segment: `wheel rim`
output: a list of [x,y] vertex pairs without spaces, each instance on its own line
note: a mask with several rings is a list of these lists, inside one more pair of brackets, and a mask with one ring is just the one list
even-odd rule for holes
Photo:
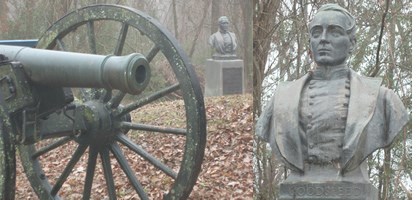
[[[0,195],[0,199],[14,199],[15,192],[16,172],[16,168],[15,147],[14,142],[11,134],[10,123],[6,116],[2,116],[0,119],[1,120],[0,127],[0,190],[1,188]],[[4,114],[4,110],[0,112]]]
[[[94,24],[98,21],[111,21],[121,23],[121,28],[113,54],[122,55],[128,28],[138,30],[153,42],[153,48],[148,52],[146,57],[151,62],[157,53],[161,52],[167,60],[176,77],[178,83],[173,84],[125,106],[120,104],[125,94],[118,92],[111,95],[112,91],[106,92],[95,90],[99,95],[93,95],[81,101],[89,101],[109,106],[111,115],[120,119],[111,122],[120,124],[118,129],[145,130],[162,132],[167,129],[170,133],[184,132],[185,136],[184,154],[177,174],[156,162],[152,164],[170,176],[176,177],[170,189],[166,192],[165,199],[186,199],[190,193],[197,179],[203,159],[206,139],[205,132],[206,125],[204,104],[202,94],[197,80],[188,58],[172,36],[155,20],[149,16],[135,9],[114,5],[96,5],[80,9],[65,16],[48,29],[39,41],[37,47],[48,49],[59,48],[66,50],[63,40],[69,33],[86,25],[88,41],[91,53],[97,53]],[[136,179],[134,172],[126,161],[120,146],[124,146],[147,160],[149,155],[143,152],[141,146],[132,141],[125,133],[114,133],[106,145],[98,145],[80,138],[69,137],[60,139],[45,147],[46,152],[51,151],[57,147],[62,147],[70,141],[76,141],[77,148],[57,180],[52,186],[49,182],[53,182],[46,177],[39,158],[42,150],[33,145],[25,146],[19,146],[21,158],[27,175],[37,195],[42,199],[48,199],[59,198],[57,194],[76,164],[85,153],[86,149],[90,149],[87,156],[86,178],[84,184],[84,198],[90,197],[92,175],[96,167],[97,157],[101,160],[109,195],[111,199],[117,195],[112,191],[115,187],[110,166],[110,155],[116,158],[122,169],[129,179]],[[146,104],[152,103],[154,99],[169,95],[175,91],[181,91],[185,107],[186,123],[184,129],[173,128],[165,129],[148,126],[139,126],[143,124],[133,123],[121,119],[124,115]],[[139,197],[146,200],[149,196],[138,180],[129,180]]]

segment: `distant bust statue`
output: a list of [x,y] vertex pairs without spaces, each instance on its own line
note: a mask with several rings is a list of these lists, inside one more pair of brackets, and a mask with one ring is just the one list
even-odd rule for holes
[[227,17],[225,16],[221,16],[218,21],[219,27],[219,31],[211,35],[208,42],[215,50],[216,52],[213,56],[214,59],[232,59],[236,58],[236,54],[235,54],[237,46],[236,37],[234,33],[228,31],[229,25],[229,21]]
[[381,79],[361,76],[348,67],[346,62],[356,45],[355,33],[356,29],[355,19],[347,10],[335,4],[328,4],[321,7],[309,24],[310,49],[317,68],[293,82],[280,82],[272,99],[259,118],[256,128],[256,134],[269,143],[273,152],[292,172],[285,181],[316,183],[332,181],[345,182],[359,182],[369,183],[365,159],[377,149],[389,146],[408,120],[408,114],[402,102],[392,90],[381,86]]

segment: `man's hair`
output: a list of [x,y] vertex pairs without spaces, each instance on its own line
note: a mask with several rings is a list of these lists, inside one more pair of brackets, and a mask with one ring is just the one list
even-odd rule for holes
[[[349,11],[344,8],[343,8],[337,4],[326,4],[322,6],[318,9],[318,10],[314,17],[315,18],[318,13],[326,11],[333,11],[342,13],[346,18],[347,23],[346,26],[346,31],[348,35],[349,35],[351,40],[355,40],[353,41],[356,42],[356,36],[355,38],[357,28],[355,19],[351,14]],[[310,25],[312,22],[312,21],[308,24]]]
[[221,16],[218,20],[218,22],[220,25],[222,21],[226,21],[229,22],[228,18],[225,16]]

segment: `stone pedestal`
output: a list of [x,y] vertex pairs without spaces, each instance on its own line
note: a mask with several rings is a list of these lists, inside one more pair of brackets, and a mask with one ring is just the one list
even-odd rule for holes
[[206,63],[205,72],[205,96],[217,96],[233,94],[244,94],[244,75],[243,60],[238,59],[230,60],[220,60],[208,59]]
[[378,200],[378,190],[369,183],[357,183],[342,181],[330,181],[328,182],[317,183],[311,182],[288,182],[280,184],[280,191],[278,199],[283,200],[349,200]]

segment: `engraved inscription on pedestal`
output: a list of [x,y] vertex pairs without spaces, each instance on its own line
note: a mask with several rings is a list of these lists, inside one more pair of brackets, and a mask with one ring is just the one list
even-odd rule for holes
[[231,94],[238,94],[242,93],[243,90],[242,85],[242,68],[225,68],[222,70],[223,78],[223,93],[224,95]]
[[233,94],[242,94],[244,91],[244,81],[243,64],[243,60],[238,59],[232,60],[220,60],[208,59],[206,63],[205,74],[205,96],[217,96]]
[[286,183],[281,184],[280,189],[279,199],[283,199],[318,200],[370,200],[375,198],[377,191],[371,184],[367,183],[359,183],[341,182],[319,183],[311,183],[304,182],[300,183]]

